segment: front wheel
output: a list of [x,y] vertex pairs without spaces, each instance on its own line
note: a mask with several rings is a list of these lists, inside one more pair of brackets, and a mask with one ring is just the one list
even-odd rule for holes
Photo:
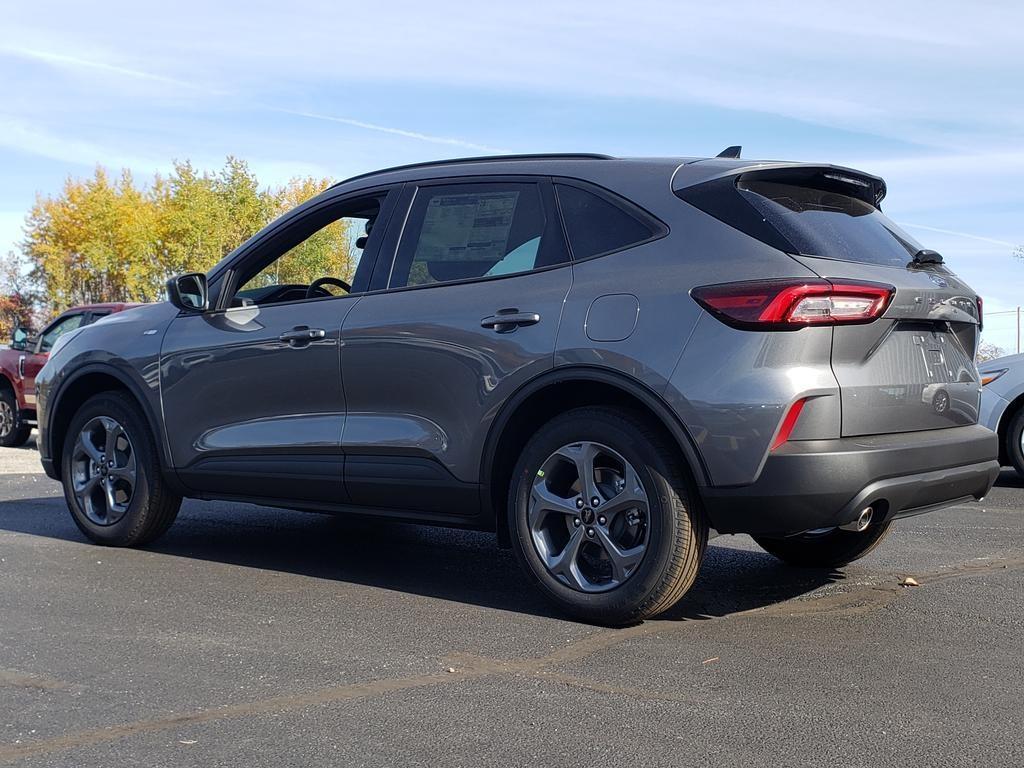
[[1024,478],[1024,408],[1018,410],[1010,419],[1005,435],[1004,449],[1006,454],[1019,477]]
[[514,551],[530,578],[565,612],[587,621],[609,625],[631,624],[667,610],[688,591],[697,574],[707,542],[707,527],[677,447],[638,415],[604,407],[574,409],[552,420],[527,443],[514,472],[509,494],[510,530]]
[[768,553],[793,566],[816,568],[837,568],[864,557],[876,548],[891,531],[892,521],[876,524],[871,524],[864,531],[856,532],[836,528],[822,532],[808,532],[784,538],[753,537],[756,543]]
[[156,445],[147,421],[135,401],[121,392],[105,392],[88,399],[71,421],[63,447],[61,466],[63,485],[66,501],[75,523],[88,538],[99,544],[118,546],[133,546],[145,544],[159,537],[174,522],[182,499],[169,490],[161,475]]

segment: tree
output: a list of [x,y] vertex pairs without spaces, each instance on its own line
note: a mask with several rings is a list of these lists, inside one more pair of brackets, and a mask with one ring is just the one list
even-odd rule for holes
[[1005,356],[1007,354],[1006,351],[990,342],[982,341],[979,346],[976,356],[976,362],[981,363]]
[[[189,161],[175,162],[169,176],[156,175],[148,184],[138,185],[127,169],[113,178],[99,166],[88,180],[68,178],[56,196],[39,195],[25,222],[26,237],[20,248],[37,293],[19,293],[52,314],[73,305],[103,301],[157,301],[168,278],[177,273],[208,270],[279,214],[328,187],[329,179],[295,179],[277,191],[262,188],[244,160],[229,156],[219,172],[197,171]],[[351,277],[352,251],[344,224],[330,226],[283,260],[276,278],[303,283],[326,274]]]
[[[351,283],[356,264],[348,221],[340,220],[328,225],[297,245],[263,271],[248,282],[248,287],[290,283],[306,285],[321,276],[334,276]],[[331,183],[330,179],[294,178],[278,193],[274,215],[282,214],[326,189]]]

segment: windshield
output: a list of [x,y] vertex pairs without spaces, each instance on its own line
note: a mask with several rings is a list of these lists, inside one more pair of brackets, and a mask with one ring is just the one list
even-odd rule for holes
[[802,254],[864,263],[904,267],[921,246],[877,209],[865,201],[833,190],[767,181],[739,181],[737,188],[747,201]]

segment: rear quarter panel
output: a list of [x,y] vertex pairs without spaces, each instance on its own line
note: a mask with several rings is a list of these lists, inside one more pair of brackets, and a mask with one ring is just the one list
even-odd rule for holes
[[[831,329],[816,328],[790,333],[759,333],[735,330],[706,315],[688,293],[696,286],[741,280],[814,276],[811,271],[786,255],[722,223],[671,195],[666,181],[663,197],[631,195],[628,188],[617,190],[666,222],[671,232],[665,237],[644,245],[575,264],[573,286],[568,295],[556,346],[555,365],[593,365],[626,373],[660,396],[674,409],[696,445],[715,486],[753,482],[786,408],[798,395],[817,395],[803,413],[799,429],[815,437],[839,437],[838,385],[830,367]],[[596,299],[612,294],[632,294],[639,300],[635,331],[620,341],[595,341],[587,335],[588,313]]]

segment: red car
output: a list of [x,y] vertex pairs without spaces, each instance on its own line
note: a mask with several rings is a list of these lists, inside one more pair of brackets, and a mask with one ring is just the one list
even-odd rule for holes
[[139,305],[127,303],[103,303],[78,306],[70,309],[55,318],[37,337],[30,337],[27,328],[15,329],[9,349],[0,349],[0,446],[20,446],[27,441],[36,419],[35,377],[47,360],[49,352],[58,338],[69,331],[90,324],[103,317]]

